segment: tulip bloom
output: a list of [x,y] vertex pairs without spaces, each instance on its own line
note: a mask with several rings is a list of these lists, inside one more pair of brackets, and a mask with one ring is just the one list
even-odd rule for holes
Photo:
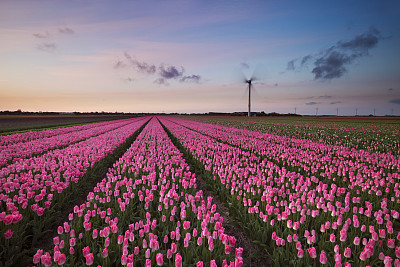
[[85,258],[90,252],[90,249],[88,245],[86,248],[85,246],[82,250],[82,253]]
[[63,265],[66,261],[66,255],[62,253],[62,255],[61,253],[58,257],[57,264],[59,265]]
[[175,267],[182,267],[182,258],[180,254],[178,252],[175,257]]
[[346,258],[350,258],[351,256],[351,249],[348,247],[346,247],[344,251],[344,255]]
[[320,256],[320,263],[322,264],[326,264],[327,262],[327,258],[325,253],[326,252],[322,250]]
[[107,247],[103,249],[102,253],[102,257],[104,258],[108,257],[108,248]]
[[171,243],[171,251],[172,253],[176,253],[177,251],[177,245],[175,243]]
[[231,253],[231,246],[227,244],[225,246],[225,254],[227,254],[227,255]]
[[90,266],[91,265],[93,264],[94,258],[93,253],[90,253],[85,256],[86,260],[86,265]]
[[312,248],[308,248],[307,251],[309,254],[311,258],[316,258],[317,256],[316,250],[315,247],[310,247]]
[[162,266],[163,264],[163,254],[161,253],[157,253],[156,258],[156,262],[158,266]]
[[395,248],[395,239],[388,239],[388,243],[387,243],[389,248],[393,248],[391,249]]
[[51,257],[48,252],[47,253],[41,256],[41,262],[44,266],[48,267],[46,266],[51,266],[52,262]]
[[330,242],[335,243],[335,237],[336,237],[334,233],[333,232],[330,236]]

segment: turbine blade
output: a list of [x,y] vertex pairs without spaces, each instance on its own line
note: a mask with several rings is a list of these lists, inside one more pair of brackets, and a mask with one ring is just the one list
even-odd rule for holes
[[263,80],[266,74],[264,70],[263,69],[261,64],[257,64],[256,67],[255,67],[250,79],[253,81],[258,81]]

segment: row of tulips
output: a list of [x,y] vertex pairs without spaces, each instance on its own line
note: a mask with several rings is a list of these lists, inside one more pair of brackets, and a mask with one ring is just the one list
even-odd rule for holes
[[40,130],[36,130],[17,133],[4,135],[0,135],[0,147],[2,148],[13,144],[26,142],[38,139],[46,138],[75,131],[83,130],[103,125],[110,122],[100,122],[98,123],[87,124],[65,127],[53,128]]
[[[182,120],[175,120],[185,126],[246,150],[251,151],[280,165],[291,171],[298,172],[304,175],[308,176],[312,175],[330,179],[344,181],[346,185],[357,188],[370,194],[383,194],[391,193],[397,197],[400,197],[400,190],[398,181],[400,168],[400,157],[385,153],[373,153],[363,150],[348,149],[347,147],[326,145],[308,140],[301,140],[272,135],[262,134],[253,131],[219,126]],[[400,209],[400,204],[395,206]]]
[[[242,225],[260,245],[265,247],[272,256],[272,261],[276,264],[311,266],[318,263],[339,266],[365,266],[372,265],[400,266],[400,237],[398,223],[399,216],[397,204],[399,197],[393,190],[379,194],[369,194],[362,191],[362,187],[341,176],[335,176],[330,179],[323,176],[304,176],[297,172],[290,171],[251,151],[217,141],[216,139],[198,132],[211,133],[206,129],[190,130],[197,123],[162,117],[162,122],[209,174],[209,182],[213,182],[215,191],[225,200]],[[398,181],[398,173],[393,173],[395,180]],[[251,144],[247,136],[241,137]],[[378,177],[371,177],[375,182]],[[305,153],[297,156],[304,157]],[[236,140],[234,136],[230,140]]]
[[384,123],[382,121],[348,120],[332,121],[311,119],[293,118],[267,119],[259,118],[257,119],[253,118],[246,121],[242,119],[232,118],[205,118],[201,117],[196,119],[203,122],[244,129],[276,135],[299,139],[306,139],[330,145],[345,146],[351,148],[368,150],[369,151],[391,153],[398,156],[400,151],[399,126],[391,121]]
[[156,118],[152,118],[131,146],[109,171],[106,176],[87,196],[87,202],[75,207],[68,220],[58,227],[58,235],[53,239],[54,247],[49,253],[39,249],[33,258],[33,263],[42,266],[58,265],[81,266],[87,265],[116,266],[120,265],[133,266],[204,266],[242,266],[242,249],[235,247],[236,238],[224,234],[223,217],[217,213],[211,197],[203,197],[202,191],[197,189],[196,176],[190,169],[179,151],[172,143]]
[[[71,128],[75,128],[72,132],[70,128],[64,133],[59,133],[56,135],[42,138],[38,138],[30,141],[22,142],[18,142],[11,144],[0,146],[0,168],[11,161],[15,162],[22,159],[41,154],[49,150],[64,147],[69,145],[112,130],[128,124],[132,121],[128,119],[129,120],[123,120],[91,124],[78,127],[69,127]],[[13,135],[9,135],[11,140]]]
[[148,119],[145,118],[131,119],[128,124],[108,132],[85,140],[62,149],[52,150],[45,154],[31,158],[18,161],[0,170],[0,202],[1,206],[0,217],[0,229],[2,241],[12,238],[14,232],[17,232],[25,227],[23,223],[31,220],[41,222],[40,218],[46,210],[50,208],[54,199],[62,198],[62,192],[68,188],[71,183],[77,183],[89,168],[109,154],[127,139],[131,135],[141,127]]

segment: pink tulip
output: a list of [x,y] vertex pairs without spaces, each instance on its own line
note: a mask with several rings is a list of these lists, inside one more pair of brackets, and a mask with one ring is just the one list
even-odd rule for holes
[[156,258],[156,262],[158,266],[162,266],[163,264],[163,254],[161,253],[157,253]]
[[325,253],[326,252],[322,250],[320,256],[320,263],[322,264],[326,264],[327,262],[327,258]]
[[66,261],[66,255],[62,253],[62,254],[59,255],[57,263],[59,265],[63,265]]
[[37,251],[34,256],[33,258],[33,262],[34,264],[38,264],[40,262],[41,258],[41,257],[43,254],[43,250],[37,250]]
[[316,250],[315,247],[310,247],[312,248],[308,248],[307,251],[309,254],[311,258],[316,258],[317,256]]
[[98,234],[98,230],[96,229],[93,230],[92,238],[95,239],[96,239]]
[[351,249],[348,247],[346,247],[344,251],[344,255],[346,258],[350,258],[351,256]]
[[47,267],[47,266],[51,266],[52,262],[51,255],[50,257],[49,253],[47,253],[41,256],[41,262],[43,265]]
[[185,230],[189,229],[190,225],[190,221],[184,221],[183,223],[183,227]]
[[395,239],[388,239],[388,243],[387,243],[389,248],[395,248]]
[[334,243],[335,241],[335,237],[336,237],[334,233],[333,232],[330,236],[330,242]]
[[123,254],[121,258],[121,265],[125,265],[123,266],[127,265],[127,261],[128,261],[126,254]]
[[10,239],[12,236],[14,232],[10,229],[9,229],[4,233],[4,237],[7,239]]
[[178,252],[175,257],[175,267],[182,267],[182,258],[180,254]]
[[225,254],[230,254],[231,252],[231,246],[227,244],[225,246]]
[[397,258],[400,258],[400,246],[397,246],[395,249],[395,254]]
[[87,246],[83,248],[82,251],[83,256],[85,257],[90,253],[90,249],[89,246]]
[[239,247],[240,248],[236,248],[235,255],[236,258],[242,257],[243,252],[243,248]]
[[171,249],[168,249],[167,252],[167,257],[168,259],[172,258],[173,253],[172,253]]
[[104,258],[108,257],[108,248],[107,247],[103,249],[102,253],[102,257]]
[[177,251],[177,245],[175,243],[171,243],[171,251],[174,255]]
[[380,260],[383,261],[385,257],[384,253],[382,252],[380,252],[379,257]]
[[94,258],[93,253],[90,253],[85,256],[86,260],[86,265],[90,265],[89,266],[93,264]]
[[341,262],[341,254],[339,253],[335,253],[334,258],[335,262]]

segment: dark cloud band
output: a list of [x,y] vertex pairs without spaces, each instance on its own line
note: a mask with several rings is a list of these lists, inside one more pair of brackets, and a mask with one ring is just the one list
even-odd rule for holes
[[[295,59],[288,62],[287,70],[294,70],[297,68],[301,68],[311,62],[314,66],[311,72],[314,76],[314,80],[329,80],[342,77],[348,70],[348,66],[353,63],[357,59],[369,55],[369,50],[377,46],[377,45],[382,38],[379,31],[372,26],[368,31],[355,37],[349,41],[339,41],[333,46],[318,53],[306,55],[300,59]],[[295,63],[300,60],[300,63],[297,67]]]

